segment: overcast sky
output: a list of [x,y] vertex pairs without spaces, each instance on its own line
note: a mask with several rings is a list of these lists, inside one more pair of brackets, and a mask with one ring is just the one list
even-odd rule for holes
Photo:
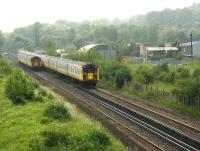
[[14,28],[19,27],[26,26],[33,23],[37,21],[44,23],[53,23],[57,20],[61,19],[71,21],[94,20],[94,19],[105,18],[111,19],[116,18],[126,18],[135,15],[144,14],[150,11],[154,11],[161,10],[165,8],[173,8],[171,9],[187,7],[191,5],[195,2],[200,4],[200,0],[0,0],[0,29],[4,32],[11,32]]

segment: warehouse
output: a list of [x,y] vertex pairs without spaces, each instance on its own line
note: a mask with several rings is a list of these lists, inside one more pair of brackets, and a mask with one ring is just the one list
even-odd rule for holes
[[192,43],[193,49],[193,53],[191,50],[191,42],[184,43],[180,45],[180,49],[183,53],[185,56],[193,55],[194,56],[200,56],[200,41],[195,41]]
[[80,48],[79,52],[83,52],[94,51],[98,52],[102,56],[107,59],[109,59],[117,56],[117,53],[113,46],[108,44],[89,44],[91,45],[87,45],[81,48]]
[[149,57],[147,58],[154,59],[159,59],[168,58],[172,58],[176,57],[178,50],[178,48],[176,47],[146,47],[145,52],[146,58]]

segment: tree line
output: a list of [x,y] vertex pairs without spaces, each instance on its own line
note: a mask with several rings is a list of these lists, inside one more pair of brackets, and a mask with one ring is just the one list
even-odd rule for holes
[[0,49],[7,51],[14,51],[20,49],[32,50],[37,49],[43,49],[51,51],[59,48],[63,48],[67,50],[77,50],[81,47],[90,43],[110,43],[114,45],[118,51],[120,51],[125,54],[128,54],[132,51],[134,51],[134,44],[140,42],[155,43],[155,45],[162,45],[165,43],[178,41],[181,42],[186,42],[190,40],[190,32],[193,32],[193,40],[200,40],[200,18],[198,14],[200,13],[200,4],[195,4],[192,6],[187,8],[174,10],[166,9],[162,11],[158,12],[151,12],[145,15],[141,16],[137,16],[132,17],[125,21],[118,19],[111,21],[104,19],[102,19],[90,22],[91,21],[77,22],[70,22],[63,20],[58,20],[53,24],[41,23],[37,22],[29,26],[15,29],[12,33],[4,33],[0,32]]

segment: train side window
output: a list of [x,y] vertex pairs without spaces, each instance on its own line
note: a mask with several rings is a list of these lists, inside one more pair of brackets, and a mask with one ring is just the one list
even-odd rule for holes
[[68,72],[68,64],[66,64],[66,69]]

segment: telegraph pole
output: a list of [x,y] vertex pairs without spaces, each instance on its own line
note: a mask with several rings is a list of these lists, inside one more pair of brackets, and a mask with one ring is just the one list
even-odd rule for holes
[[191,56],[193,60],[193,41],[192,32],[190,33],[191,43]]

